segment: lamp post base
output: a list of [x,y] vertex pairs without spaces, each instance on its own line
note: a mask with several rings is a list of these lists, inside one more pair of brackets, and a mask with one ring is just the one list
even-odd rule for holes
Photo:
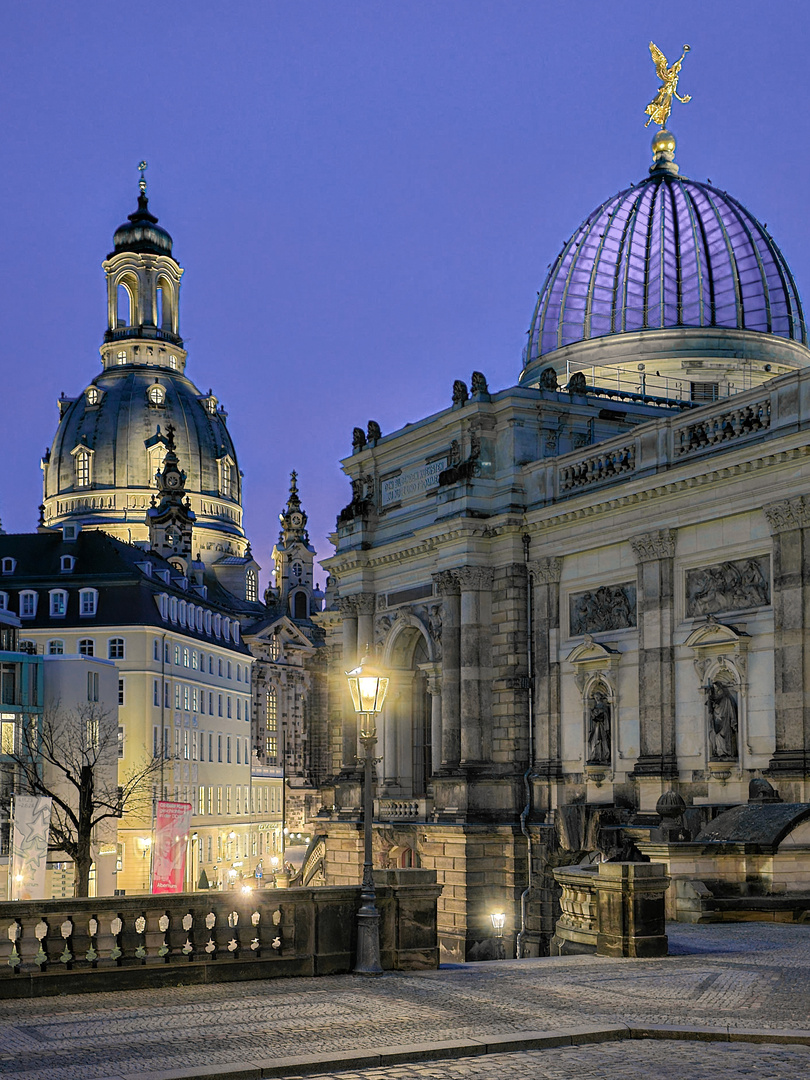
[[375,904],[375,897],[373,893],[370,897],[363,895],[363,903],[358,912],[357,919],[357,938],[356,963],[353,970],[355,974],[370,976],[380,976],[383,972],[380,961],[380,951],[379,928],[380,916]]

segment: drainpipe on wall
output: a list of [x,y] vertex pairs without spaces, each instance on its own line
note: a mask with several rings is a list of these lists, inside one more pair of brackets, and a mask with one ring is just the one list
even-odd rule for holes
[[522,958],[526,927],[527,906],[533,883],[532,872],[532,840],[527,826],[527,822],[531,807],[531,776],[534,753],[533,687],[534,675],[533,653],[534,649],[533,634],[533,585],[528,565],[531,537],[525,533],[522,538],[527,575],[527,608],[526,613],[527,635],[528,713],[528,753],[527,768],[523,776],[526,799],[526,804],[520,816],[520,827],[527,844],[527,887],[520,896],[520,929],[516,941],[516,958]]

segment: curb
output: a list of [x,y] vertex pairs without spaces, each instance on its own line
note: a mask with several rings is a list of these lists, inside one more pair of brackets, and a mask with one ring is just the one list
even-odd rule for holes
[[661,1025],[636,1026],[616,1024],[597,1027],[564,1028],[557,1031],[527,1031],[502,1035],[494,1034],[480,1039],[450,1040],[409,1044],[378,1050],[303,1055],[183,1069],[114,1073],[99,1080],[256,1080],[293,1076],[313,1076],[321,1073],[384,1067],[419,1061],[436,1061],[494,1054],[616,1041],[624,1039],[670,1039],[690,1041],[735,1042],[810,1045],[810,1030],[733,1029],[726,1027],[706,1027],[702,1028]]

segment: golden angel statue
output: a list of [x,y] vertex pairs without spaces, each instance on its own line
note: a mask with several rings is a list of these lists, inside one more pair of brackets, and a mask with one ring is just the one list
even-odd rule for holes
[[652,41],[649,46],[656,72],[662,83],[655,98],[646,107],[645,112],[649,115],[645,127],[652,121],[664,128],[671,112],[673,96],[683,103],[688,103],[691,99],[690,95],[680,96],[677,92],[677,88],[682,62],[686,54],[690,49],[690,45],[684,45],[681,57],[670,68],[666,58]]

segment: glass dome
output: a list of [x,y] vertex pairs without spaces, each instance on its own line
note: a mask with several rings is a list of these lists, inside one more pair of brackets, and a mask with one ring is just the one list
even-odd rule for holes
[[674,175],[678,167],[664,166],[636,185],[617,194],[595,210],[567,242],[551,268],[537,302],[529,334],[525,363],[575,342],[627,332],[679,327],[724,328],[759,331],[806,344],[806,329],[798,292],[786,261],[767,230],[736,199],[706,183],[701,183]]

